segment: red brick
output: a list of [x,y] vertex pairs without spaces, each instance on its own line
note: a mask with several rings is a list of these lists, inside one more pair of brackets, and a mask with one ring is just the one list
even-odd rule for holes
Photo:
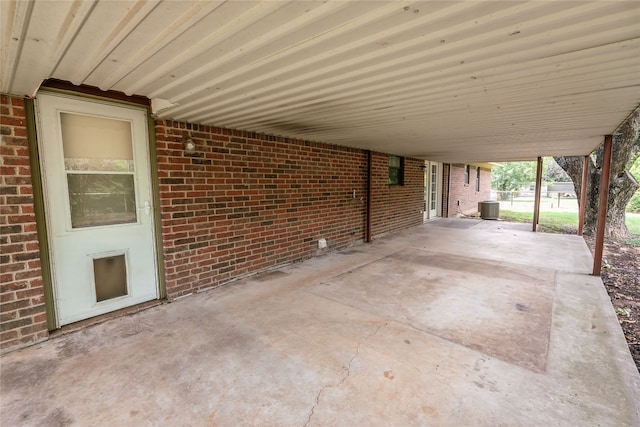
[[24,271],[16,272],[15,275],[16,280],[32,279],[36,279],[41,277],[41,272],[38,270],[31,270],[27,271]]
[[28,307],[30,304],[29,300],[16,300],[18,301],[14,301],[0,304],[0,312],[7,312],[17,310],[23,308]]
[[47,320],[47,316],[46,312],[44,312],[34,316],[33,315],[33,319],[34,323],[39,323],[46,322]]
[[3,258],[0,292],[2,292],[0,308],[3,333],[1,339],[3,348],[19,345],[22,341],[31,342],[43,336],[42,325],[33,326],[34,313],[41,315],[45,306],[33,307],[33,300],[39,298],[43,293],[37,237],[33,204],[31,175],[27,136],[26,122],[23,99],[3,95],[0,99],[0,108],[3,112],[8,111],[13,115],[7,118],[4,113],[1,120],[3,145],[1,150],[3,166],[0,170],[4,187],[0,213],[3,235],[10,244],[4,244],[1,250],[3,254],[10,254],[7,258]]
[[[20,335],[30,337],[30,341],[34,340],[41,337],[43,333],[46,334],[47,330],[46,323],[42,323],[38,324],[34,324],[20,328]],[[33,319],[32,320],[33,323]]]
[[4,116],[0,116],[0,123],[3,125],[12,126],[25,127],[26,123],[26,119],[24,118],[19,118],[7,116],[2,115]]
[[18,336],[17,329],[12,329],[14,330],[10,330],[0,333],[0,342],[4,343],[8,341],[15,340],[16,340]]
[[9,312],[0,312],[0,322],[4,322],[17,319],[18,315],[18,312],[16,311],[13,311]]
[[0,294],[0,303],[10,302],[15,300],[16,298],[16,294],[14,293],[4,293]]
[[[159,166],[162,226],[169,298],[217,284],[232,277],[278,264],[311,257],[317,254],[316,241],[322,237],[330,240],[332,248],[345,247],[363,240],[364,234],[367,158],[364,151],[320,143],[258,135],[173,121],[158,121],[156,128],[157,143],[161,159]],[[422,173],[418,166],[408,175],[406,185],[387,192],[388,156],[380,155],[381,163],[382,190],[387,191],[379,197],[377,208],[386,210],[388,205],[398,209],[395,222],[380,221],[374,224],[378,234],[421,223]],[[199,150],[204,151],[204,159],[184,157],[175,136],[194,128],[198,128],[197,141]],[[409,212],[406,208],[409,198],[415,208]],[[279,237],[275,242],[264,242],[274,236]],[[197,280],[188,280],[189,275],[197,275]],[[418,160],[408,160],[413,165],[418,165]],[[354,188],[358,197],[352,197]]]
[[[24,100],[20,98],[15,97],[11,97],[9,100],[12,106],[24,108]],[[21,113],[24,114],[24,112]]]
[[19,127],[15,127],[14,130],[14,136],[19,137],[25,137],[25,139],[28,135],[27,130],[26,128]]
[[476,166],[470,164],[470,176],[468,185],[464,181],[464,164],[451,164],[448,168],[447,179],[446,181],[443,173],[443,189],[447,189],[447,182],[449,183],[448,194],[446,198],[443,194],[443,200],[449,200],[448,206],[443,207],[443,214],[447,214],[450,217],[455,217],[464,214],[476,214],[478,202],[490,199],[490,191],[491,173],[490,169],[481,168],[480,185],[480,192],[476,191],[476,187],[475,183],[476,177]]

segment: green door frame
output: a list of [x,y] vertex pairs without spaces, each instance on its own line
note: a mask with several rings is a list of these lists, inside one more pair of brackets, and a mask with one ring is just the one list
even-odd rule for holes
[[[37,124],[34,99],[24,98],[31,176],[33,189],[34,209],[39,246],[40,257],[48,330],[52,331],[58,328],[57,323],[51,266],[50,251],[47,227],[40,158],[37,135]],[[155,122],[151,114],[149,106],[143,106],[137,103],[127,102],[94,95],[89,95],[72,91],[46,88],[47,92],[66,94],[81,98],[97,100],[145,109],[148,121],[148,134],[151,182],[151,188],[154,206],[154,230],[158,287],[158,299],[165,299],[167,294],[163,251],[158,172],[155,130]]]

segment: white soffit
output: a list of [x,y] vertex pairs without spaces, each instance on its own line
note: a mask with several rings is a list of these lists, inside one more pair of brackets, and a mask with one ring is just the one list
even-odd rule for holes
[[604,140],[640,103],[640,1],[532,1],[415,2],[205,1],[1,1],[0,92],[33,97],[44,79],[54,78],[153,98],[159,117],[338,144],[440,161],[453,162],[522,160],[547,155],[585,155]]

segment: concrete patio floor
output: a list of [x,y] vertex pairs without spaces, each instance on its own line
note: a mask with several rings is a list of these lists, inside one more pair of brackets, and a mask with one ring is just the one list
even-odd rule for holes
[[283,426],[639,426],[640,379],[601,280],[590,275],[592,258],[581,237],[532,233],[527,226],[499,222],[443,219],[367,244],[288,266],[59,337],[1,357],[1,422],[3,426],[107,425],[228,426],[262,425]]

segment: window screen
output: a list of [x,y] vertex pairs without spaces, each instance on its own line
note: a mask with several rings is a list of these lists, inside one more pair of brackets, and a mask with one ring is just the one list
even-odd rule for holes
[[394,156],[389,156],[389,185],[403,185],[403,170],[404,162],[402,157]]

